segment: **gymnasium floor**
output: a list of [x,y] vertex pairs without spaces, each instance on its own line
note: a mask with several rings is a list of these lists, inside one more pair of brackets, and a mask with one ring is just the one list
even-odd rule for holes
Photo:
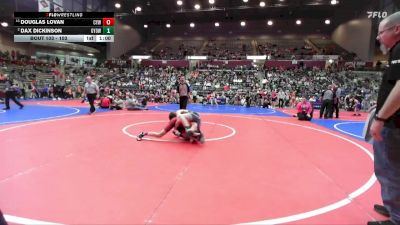
[[88,105],[72,101],[27,101],[24,109],[20,110],[14,104],[11,111],[0,111],[0,206],[10,224],[235,224],[366,224],[367,220],[384,219],[373,211],[372,205],[380,202],[380,190],[373,173],[372,146],[362,140],[361,133],[366,114],[359,117],[343,112],[339,120],[323,120],[315,119],[311,122],[302,122],[293,117],[293,110],[278,110],[232,106],[214,106],[188,105],[190,109],[201,113],[206,141],[204,145],[182,143],[170,133],[161,139],[149,139],[139,142],[134,139],[140,131],[161,130],[167,122],[168,111],[178,110],[178,105],[152,105],[148,111],[116,111],[100,110],[93,115],[87,115]]

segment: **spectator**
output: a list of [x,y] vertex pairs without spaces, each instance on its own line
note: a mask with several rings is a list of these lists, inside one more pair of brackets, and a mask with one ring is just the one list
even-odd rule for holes
[[102,97],[100,100],[99,104],[100,108],[107,109],[109,109],[111,107],[112,101],[112,97],[110,96],[106,96],[108,97]]
[[389,53],[389,66],[383,76],[379,91],[375,119],[372,123],[370,129],[370,133],[374,140],[373,144],[374,152],[374,168],[375,174],[381,186],[381,196],[386,210],[391,219],[384,221],[370,221],[367,225],[377,225],[381,224],[390,225],[400,225],[400,150],[399,152],[400,141],[400,85],[400,12],[396,12],[382,20],[379,25],[377,38],[381,45],[381,49],[384,54]]
[[311,103],[307,101],[307,99],[303,97],[301,101],[301,102],[298,103],[296,109],[297,107],[297,116],[299,120],[303,120],[308,121],[312,120],[313,116],[313,107]]
[[116,109],[114,110],[122,110],[124,107],[124,102],[120,97],[116,96],[115,99],[114,98],[110,106],[110,109],[112,110]]

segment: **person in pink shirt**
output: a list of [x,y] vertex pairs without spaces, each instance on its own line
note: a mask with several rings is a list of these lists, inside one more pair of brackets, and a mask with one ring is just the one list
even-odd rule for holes
[[309,121],[312,119],[313,115],[313,108],[310,102],[307,101],[306,98],[303,97],[301,101],[301,102],[298,103],[296,107],[297,109],[297,116],[299,120],[302,120]]

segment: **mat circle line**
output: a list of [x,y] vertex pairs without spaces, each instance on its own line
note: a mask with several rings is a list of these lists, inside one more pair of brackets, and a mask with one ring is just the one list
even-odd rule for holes
[[338,127],[341,125],[348,124],[361,123],[365,123],[365,121],[361,121],[357,122],[347,122],[335,123],[334,125],[334,129],[338,130],[338,131],[343,133],[346,134],[359,138],[364,138],[363,136],[357,135],[343,130]]
[[[75,112],[64,114],[63,114],[56,116],[45,117],[33,119],[22,120],[14,121],[5,122],[1,122],[0,125],[8,124],[19,123],[26,122],[30,122],[41,121],[54,119],[58,118],[71,116],[79,113],[80,111],[80,109],[72,107],[58,106],[53,106],[56,107],[65,108],[69,109],[73,109],[74,111]],[[51,107],[53,107],[52,105]]]
[[[221,126],[229,129],[232,132],[228,135],[226,135],[222,137],[205,139],[206,142],[213,141],[221,140],[229,138],[235,135],[236,134],[236,130],[233,128],[229,126],[222,124],[215,123],[209,122],[202,122],[202,124],[208,124]],[[144,124],[155,123],[166,123],[169,121],[147,121],[145,122],[141,122],[132,124],[125,126],[122,130],[124,134],[128,135],[128,136],[136,139],[138,137],[137,136],[130,133],[126,130],[129,129],[131,127]],[[187,141],[181,140],[172,140],[158,139],[146,137],[142,140],[161,142],[169,142],[178,143],[185,142]]]
[[[340,208],[351,203],[354,198],[358,197],[364,193],[372,187],[376,181],[376,178],[374,174],[372,174],[368,181],[359,188],[351,193],[345,198],[336,202],[323,207],[289,216],[245,223],[241,224],[254,225],[275,224],[279,224],[297,221],[305,219],[324,214],[329,212]],[[265,119],[254,117],[243,116],[229,115],[221,115],[224,116],[238,118],[252,119],[257,120],[276,123],[295,126],[313,130],[333,136],[343,140],[357,147],[367,154],[371,159],[374,162],[374,158],[371,152],[369,152],[366,148],[355,142],[345,137],[332,133],[332,132],[316,128],[288,122]],[[22,127],[46,123],[54,121],[61,121],[75,119],[84,119],[96,117],[115,116],[119,116],[126,115],[126,113],[122,113],[120,114],[112,114],[94,115],[90,117],[72,117],[62,118],[51,120],[47,120],[38,122],[34,122],[1,129],[0,132]],[[57,223],[37,220],[9,215],[4,215],[8,222],[23,224],[50,224],[54,225],[57,224],[62,225],[61,223]],[[145,112],[140,114],[146,114]]]

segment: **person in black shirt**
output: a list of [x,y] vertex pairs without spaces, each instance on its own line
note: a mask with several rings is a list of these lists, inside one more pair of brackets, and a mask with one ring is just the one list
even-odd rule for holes
[[330,116],[332,109],[333,101],[333,97],[332,86],[328,84],[328,88],[323,92],[321,97],[322,101],[322,103],[320,111],[320,120],[324,114],[324,119],[330,118],[328,117]]
[[389,53],[389,65],[383,76],[379,91],[375,119],[370,126],[370,133],[374,140],[373,144],[374,152],[374,168],[376,176],[381,186],[381,197],[385,206],[375,205],[373,209],[382,214],[390,215],[390,220],[382,221],[370,221],[367,225],[400,225],[400,12],[396,12],[386,18],[379,24],[377,40],[381,43],[381,49],[384,54]]
[[16,98],[17,94],[17,90],[15,84],[14,86],[12,82],[8,77],[8,75],[4,75],[6,80],[5,81],[6,86],[5,93],[5,108],[2,109],[5,110],[9,110],[10,108],[10,107],[9,103],[10,99],[14,101],[20,108],[21,109],[25,106],[19,102]]
[[333,110],[331,110],[330,114],[330,118],[333,118],[333,114],[335,111],[336,119],[340,118],[339,117],[339,112],[340,112],[339,108],[340,100],[341,90],[338,86],[334,85],[333,88],[333,107],[332,105]]
[[246,107],[250,107],[251,105],[251,100],[250,93],[248,93],[248,94],[245,99],[246,99]]

